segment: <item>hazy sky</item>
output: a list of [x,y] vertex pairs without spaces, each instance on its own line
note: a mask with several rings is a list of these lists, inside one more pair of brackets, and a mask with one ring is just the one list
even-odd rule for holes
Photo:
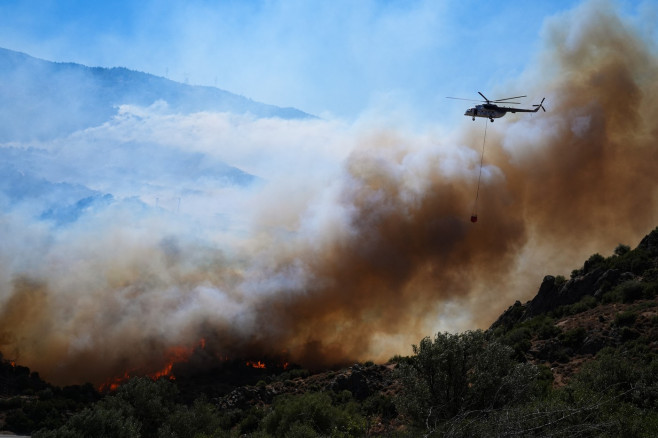
[[[184,1],[122,0],[99,2],[83,0],[3,0],[0,4],[0,46],[54,61],[70,61],[92,66],[121,66],[192,84],[211,85],[271,104],[296,107],[311,113],[351,119],[373,108],[386,111],[403,110],[424,121],[439,119],[446,112],[463,112],[463,103],[445,100],[446,96],[477,97],[477,90],[496,98],[507,90],[505,85],[517,78],[538,51],[544,19],[563,13],[582,2],[575,0],[483,2],[474,0],[456,1],[337,0],[227,1],[188,0]],[[629,15],[656,2],[618,1],[620,10]]]

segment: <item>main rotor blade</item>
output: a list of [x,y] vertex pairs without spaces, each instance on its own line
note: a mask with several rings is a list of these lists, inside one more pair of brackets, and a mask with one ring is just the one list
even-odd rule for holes
[[[527,97],[526,95],[522,95],[524,96],[519,96],[506,98],[494,100],[494,102],[499,102],[514,99],[518,98]],[[506,103],[508,103],[507,101]]]
[[480,92],[478,90],[478,94],[479,94],[484,98],[487,103],[491,102],[490,101],[489,99]]
[[483,102],[480,100],[467,99],[461,98],[449,97],[445,97],[449,99],[461,100],[475,102]]

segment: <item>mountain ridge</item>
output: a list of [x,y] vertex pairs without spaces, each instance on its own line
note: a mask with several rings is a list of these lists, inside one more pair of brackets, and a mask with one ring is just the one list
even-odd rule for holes
[[86,129],[111,129],[122,121],[117,119],[121,105],[149,107],[157,103],[158,115],[216,111],[250,115],[256,118],[269,117],[300,119],[314,117],[299,110],[264,104],[213,87],[191,86],[153,75],[124,68],[89,67],[74,63],[60,63],[43,60],[21,52],[0,48],[0,204],[7,210],[19,208],[33,219],[49,222],[58,226],[73,223],[92,207],[102,209],[126,199],[139,210],[146,205],[134,204],[139,197],[150,196],[153,200],[163,196],[180,199],[183,195],[208,187],[247,187],[260,179],[209,154],[152,140],[83,137]]
[[207,111],[249,114],[259,118],[306,119],[316,117],[295,108],[278,106],[262,103],[215,87],[185,84],[151,74],[122,67],[92,67],[70,62],[53,62],[33,57],[25,53],[0,47],[0,142],[50,139],[69,134],[77,130],[101,124],[117,113],[118,106],[126,104],[144,106],[149,106],[158,101],[165,101],[171,112],[187,113]]

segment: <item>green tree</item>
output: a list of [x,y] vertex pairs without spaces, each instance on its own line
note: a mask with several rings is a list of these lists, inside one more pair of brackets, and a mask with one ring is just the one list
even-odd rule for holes
[[117,438],[139,438],[142,436],[139,431],[140,425],[133,417],[127,416],[122,412],[122,409],[116,409],[116,406],[111,407],[102,403],[97,403],[94,407],[85,409],[72,417],[66,424],[58,429],[51,431],[42,430],[31,435],[36,438],[79,438],[94,437]]
[[497,409],[510,404],[527,400],[531,394],[538,372],[534,365],[517,363],[513,358],[513,349],[490,338],[487,334],[478,330],[458,334],[438,333],[432,341],[428,336],[421,340],[420,344],[413,346],[414,355],[406,362],[399,365],[396,373],[402,384],[402,390],[398,396],[396,403],[399,411],[409,417],[416,426],[432,431],[448,420],[464,413]]
[[32,435],[36,438],[101,437],[114,438],[157,437],[159,429],[163,427],[171,428],[168,424],[169,417],[175,411],[176,405],[174,401],[177,393],[176,387],[169,381],[162,379],[155,382],[148,378],[133,378],[119,388],[115,394],[104,398],[92,406],[72,416],[65,425],[54,431],[40,431]]
[[622,256],[626,254],[631,251],[631,250],[630,246],[622,244],[620,244],[615,248],[614,253],[617,256]]

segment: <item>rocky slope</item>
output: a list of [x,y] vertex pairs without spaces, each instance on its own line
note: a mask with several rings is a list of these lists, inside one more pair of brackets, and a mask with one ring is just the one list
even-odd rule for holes
[[559,276],[545,276],[536,297],[524,304],[518,301],[499,317],[490,330],[514,347],[522,358],[536,364],[544,364],[552,369],[556,386],[564,384],[584,363],[592,359],[604,348],[624,350],[633,355],[637,350],[658,352],[658,228],[643,238],[635,250],[621,244],[612,256],[605,258],[598,254],[592,255],[581,268],[573,271],[569,280]]

